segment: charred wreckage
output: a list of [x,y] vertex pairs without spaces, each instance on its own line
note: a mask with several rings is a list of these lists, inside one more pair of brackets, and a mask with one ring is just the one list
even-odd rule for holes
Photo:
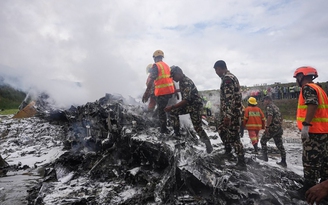
[[[182,131],[182,137],[178,139],[169,137],[160,133],[157,124],[157,119],[149,115],[145,110],[144,106],[139,104],[132,99],[127,100],[119,95],[106,94],[105,96],[94,102],[64,110],[53,109],[41,98],[32,105],[36,111],[33,117],[44,119],[57,126],[63,127],[61,138],[65,152],[53,162],[45,165],[42,180],[29,190],[28,204],[174,204],[307,204],[300,199],[293,199],[288,195],[287,190],[295,190],[302,186],[303,178],[293,172],[261,164],[246,149],[247,170],[240,170],[235,168],[233,159],[224,158],[223,143],[213,144],[214,151],[210,154],[206,153],[204,144],[199,142],[191,126],[186,126]],[[213,140],[219,138],[215,134],[209,137]]]

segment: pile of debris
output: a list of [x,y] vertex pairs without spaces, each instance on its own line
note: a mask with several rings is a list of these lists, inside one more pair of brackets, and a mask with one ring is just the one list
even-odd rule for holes
[[128,103],[122,96],[107,94],[106,96],[92,103],[60,111],[38,110],[38,117],[42,117],[61,127],[65,127],[62,139],[65,152],[53,162],[46,165],[42,181],[29,190],[28,204],[156,204],[296,204],[307,204],[300,199],[292,199],[287,195],[287,190],[294,190],[302,186],[303,178],[293,172],[261,164],[250,154],[246,154],[247,164],[247,170],[239,170],[234,167],[234,159],[228,159],[223,156],[223,144],[213,135],[211,140],[219,142],[214,144],[214,151],[210,154],[206,154],[205,147],[202,143],[197,143],[194,132],[191,127],[186,127],[182,133],[183,137],[179,139],[172,139],[160,133],[157,125],[157,121],[145,112],[145,107],[136,103],[132,104]]

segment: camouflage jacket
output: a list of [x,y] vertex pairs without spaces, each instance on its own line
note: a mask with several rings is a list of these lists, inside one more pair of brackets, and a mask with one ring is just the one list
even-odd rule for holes
[[308,85],[304,85],[302,88],[302,94],[304,98],[305,102],[306,105],[311,104],[317,105],[319,104],[318,97],[316,90],[311,87]]
[[179,82],[179,88],[181,93],[182,99],[183,100],[187,100],[188,102],[187,106],[193,106],[202,107],[203,105],[201,97],[199,96],[197,88],[191,79],[186,76],[184,76]]
[[228,71],[225,75],[221,77],[222,83],[221,81],[220,92],[220,119],[222,119],[226,117],[233,119],[241,117],[242,113],[242,98],[241,89],[237,77]]
[[267,116],[272,116],[272,121],[269,129],[275,131],[282,128],[282,117],[281,113],[279,109],[275,104],[271,102],[267,105],[266,106],[266,111],[265,115],[267,119],[269,117]]

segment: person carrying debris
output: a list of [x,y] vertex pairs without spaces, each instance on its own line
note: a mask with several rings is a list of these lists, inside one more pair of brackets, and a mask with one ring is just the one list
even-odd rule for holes
[[296,69],[293,76],[296,80],[297,85],[301,87],[301,89],[298,101],[297,118],[297,126],[301,131],[301,135],[303,146],[303,152],[302,159],[303,163],[304,181],[303,187],[296,191],[303,199],[306,191],[317,183],[319,179],[322,181],[328,180],[328,99],[324,90],[312,81],[319,76],[315,68],[309,66],[305,66]]
[[275,143],[275,144],[280,152],[281,156],[281,161],[275,163],[283,167],[287,167],[286,158],[286,153],[285,149],[283,145],[282,137],[283,133],[282,122],[283,121],[281,113],[279,109],[273,102],[271,97],[266,95],[263,99],[264,105],[266,110],[265,111],[265,115],[267,120],[266,122],[265,131],[260,141],[262,149],[262,155],[257,157],[260,159],[266,161],[268,161],[267,148],[267,143],[272,137]]
[[245,109],[244,112],[244,118],[243,123],[244,127],[248,130],[249,136],[254,147],[254,152],[258,154],[258,150],[259,132],[260,130],[265,128],[265,117],[261,109],[257,106],[257,102],[255,98],[251,96],[248,100],[248,105]]
[[167,128],[167,117],[164,109],[167,105],[169,100],[175,92],[175,89],[173,81],[170,77],[170,67],[164,62],[162,60],[164,57],[164,53],[160,50],[156,50],[153,54],[154,63],[152,68],[150,70],[151,79],[147,85],[146,91],[144,93],[142,100],[143,103],[147,102],[151,94],[151,88],[154,84],[155,88],[154,93],[156,97],[158,113],[160,124],[160,133],[168,133],[169,131]]
[[197,88],[191,79],[184,75],[184,74],[180,67],[176,66],[171,66],[171,72],[170,76],[174,81],[179,82],[179,86],[182,98],[181,101],[174,105],[165,107],[165,111],[170,113],[171,118],[175,135],[180,137],[180,126],[179,115],[190,114],[190,117],[195,130],[198,134],[202,142],[205,143],[207,153],[211,153],[213,149],[209,138],[207,134],[202,127],[202,119],[201,117],[203,105],[201,97],[199,95]]
[[220,95],[220,112],[218,121],[218,125],[217,129],[220,135],[221,139],[224,144],[225,150],[225,155],[228,157],[232,157],[232,145],[233,145],[238,156],[238,161],[236,165],[239,167],[246,168],[246,165],[244,155],[244,150],[243,145],[241,142],[239,133],[240,131],[242,112],[242,97],[240,85],[238,80],[236,76],[231,73],[227,68],[226,64],[223,60],[219,60],[214,64],[214,68],[217,75],[221,78]]
[[[156,99],[154,93],[154,83],[151,88],[150,93],[151,93],[149,98],[148,111],[152,112],[153,111],[154,111],[156,104]],[[146,72],[148,75],[146,83],[147,86],[150,81],[151,81],[151,77],[150,70],[153,66],[153,64],[149,64],[146,68]]]

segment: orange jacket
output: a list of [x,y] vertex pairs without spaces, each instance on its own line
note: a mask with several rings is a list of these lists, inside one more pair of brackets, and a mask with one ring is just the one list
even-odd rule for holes
[[[326,94],[324,90],[319,86],[313,83],[309,83],[305,85],[307,85],[311,87],[316,90],[318,98],[318,102],[319,102],[317,110],[315,114],[315,115],[310,123],[312,124],[309,129],[309,133],[328,133],[328,99]],[[307,111],[307,105],[305,105],[305,100],[304,100],[302,92],[300,92],[298,103],[297,116],[297,124],[299,129],[302,129],[302,123],[305,119]]]
[[264,129],[265,125],[265,118],[264,114],[260,108],[256,106],[249,106],[245,108],[244,115],[244,125],[247,130],[259,130]]
[[175,91],[175,89],[172,78],[170,78],[170,68],[166,63],[162,62],[158,62],[156,63],[158,70],[158,76],[155,80],[154,82],[155,86],[155,96],[160,96],[169,94],[173,94]]

